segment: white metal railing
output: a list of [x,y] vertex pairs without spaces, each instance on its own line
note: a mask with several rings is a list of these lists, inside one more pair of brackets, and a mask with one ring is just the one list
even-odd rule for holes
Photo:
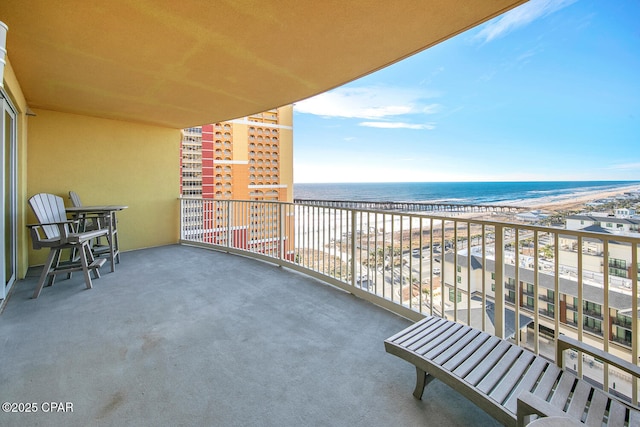
[[[585,232],[473,218],[474,212],[454,212],[437,215],[339,207],[314,204],[181,198],[181,242],[245,254],[304,272],[414,320],[428,314],[443,316],[510,340],[551,360],[555,358],[555,338],[559,332],[568,335],[638,364],[638,249],[640,237]],[[638,383],[612,367],[605,368],[600,361],[571,354],[565,360],[565,367],[602,385],[605,390],[637,403]]]

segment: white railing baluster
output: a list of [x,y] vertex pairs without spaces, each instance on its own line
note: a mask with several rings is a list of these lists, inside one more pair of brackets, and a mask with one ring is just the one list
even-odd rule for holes
[[[520,249],[521,245],[520,240],[520,230],[515,227],[508,230],[514,234],[514,280],[515,284],[514,299],[513,306],[514,304],[515,320],[515,331],[520,331],[520,327],[519,323],[520,317],[520,308],[522,304],[522,300],[525,298],[523,286],[520,281],[520,270],[521,256]],[[520,333],[516,332],[514,337],[516,344],[521,345],[521,340]]]
[[[633,364],[638,364],[638,353],[640,333],[638,325],[638,273],[639,264],[638,261],[638,243],[632,241],[631,252],[631,256],[632,264],[630,269],[631,281],[632,309],[632,358],[631,360]],[[638,378],[632,378],[632,402],[636,405],[638,405]]]
[[[502,225],[495,225],[495,284],[494,321],[495,335],[500,338],[505,338],[504,318],[505,294],[504,269],[504,245],[503,241],[504,233],[504,229]],[[516,297],[516,306],[517,304],[517,295]]]
[[350,282],[353,287],[357,286],[356,285],[356,236],[357,232],[356,223],[356,217],[357,211],[352,209],[351,214],[351,238],[349,239],[351,247],[350,254],[350,266],[349,264],[351,278]]
[[[578,236],[577,241],[577,278],[578,320],[578,340],[582,341],[583,339],[584,318],[583,289],[583,241],[582,236]],[[578,376],[583,376],[583,357],[578,358]]]
[[[539,280],[538,257],[538,231],[534,230],[533,238],[534,250],[534,258],[533,263],[534,275],[533,277],[534,281],[533,285],[534,289],[534,308],[533,306],[534,314],[534,354],[540,354],[539,342],[540,338],[539,329],[539,297],[540,293]],[[517,332],[519,329],[519,318],[516,324]]]
[[[487,264],[486,251],[486,225],[482,223],[481,227],[482,245],[481,243],[483,272],[481,276],[481,295],[482,307],[486,307],[487,301],[486,297],[487,293],[486,286],[486,280],[487,274],[484,274],[484,269]],[[481,316],[481,330],[486,332],[486,317],[483,312]]]
[[467,246],[466,244],[467,252],[467,261],[466,265],[467,273],[466,281],[467,315],[467,324],[471,326],[471,307],[471,298],[472,294],[471,285],[472,254],[471,249],[472,245],[471,238],[471,223],[467,222],[466,236],[467,240]]

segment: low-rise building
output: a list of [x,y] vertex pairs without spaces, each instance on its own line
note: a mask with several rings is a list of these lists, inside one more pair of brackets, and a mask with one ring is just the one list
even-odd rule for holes
[[629,212],[636,212],[631,209],[620,209],[622,216],[599,213],[587,213],[567,216],[565,219],[566,223],[566,229],[571,230],[583,230],[588,227],[596,226],[608,232],[616,234],[635,234],[640,233],[640,219],[633,218]]
[[[504,269],[505,293],[504,297],[507,310],[515,311],[516,303],[522,317],[518,326],[521,333],[521,339],[526,339],[526,328],[532,328],[537,306],[539,332],[552,338],[555,330],[555,315],[559,315],[559,333],[576,335],[580,322],[585,336],[583,340],[598,344],[606,337],[619,354],[629,354],[633,338],[631,329],[633,312],[632,298],[629,293],[610,285],[607,300],[609,309],[607,314],[603,287],[583,281],[579,292],[577,280],[561,277],[558,281],[558,305],[555,298],[556,286],[554,275],[539,270],[536,287],[535,270],[524,267],[518,267],[518,282],[516,283],[516,265],[505,264]],[[449,307],[458,304],[463,306],[468,292],[473,296],[481,296],[483,281],[482,272],[485,271],[484,284],[487,298],[495,300],[495,273],[496,269],[495,260],[487,258],[484,268],[482,256],[472,255],[468,261],[468,255],[459,253],[454,261],[454,253],[445,254],[444,272],[442,276],[444,284],[443,298]],[[584,300],[581,308],[578,303],[580,296]],[[468,264],[471,268],[471,273],[466,272]]]

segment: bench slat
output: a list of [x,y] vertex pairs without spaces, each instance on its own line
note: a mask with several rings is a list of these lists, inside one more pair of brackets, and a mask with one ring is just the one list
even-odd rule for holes
[[502,341],[496,337],[490,337],[475,351],[473,353],[469,354],[465,361],[456,368],[453,372],[458,378],[463,378],[481,361]]
[[564,371],[560,380],[549,402],[554,406],[559,408],[563,410],[573,387],[576,379],[576,377]]
[[469,356],[480,349],[485,343],[491,339],[490,335],[485,333],[481,333],[475,337],[469,345],[461,350],[455,355],[445,363],[443,365],[444,369],[449,372],[455,371],[462,363],[467,360]]
[[409,336],[411,335],[413,331],[417,330],[423,327],[423,325],[436,321],[436,318],[431,316],[426,316],[425,318],[419,321],[400,331],[389,338],[385,341],[394,342],[402,342],[402,337]]
[[473,329],[468,329],[464,336],[446,350],[434,358],[434,363],[439,365],[443,365],[466,347],[475,339],[480,335],[480,331]]
[[434,359],[442,353],[448,350],[462,339],[469,332],[468,328],[461,327],[456,331],[436,346],[432,348],[427,352],[423,354],[426,358],[430,359]]
[[629,427],[636,427],[640,426],[640,412],[634,411],[630,411],[629,418]]
[[536,358],[526,373],[524,377],[516,387],[514,391],[505,403],[505,407],[510,411],[515,414],[517,409],[517,398],[522,391],[525,390],[530,393],[534,386],[547,367],[554,366],[542,358]]
[[405,329],[406,333],[400,334],[393,339],[388,341],[395,342],[402,345],[406,347],[416,341],[420,337],[424,336],[425,331],[433,331],[439,326],[443,324],[437,320],[440,319],[432,318],[427,318],[417,324],[413,327],[406,330]]
[[460,324],[448,325],[444,324],[440,329],[439,327],[440,333],[424,336],[413,344],[407,347],[411,350],[419,354],[424,355],[429,352],[432,348],[436,347],[447,340],[464,326]]
[[594,392],[591,401],[585,424],[592,426],[601,426],[603,422],[604,416],[609,399],[608,396],[603,393]]
[[415,345],[422,340],[434,339],[454,325],[452,325],[442,321],[444,319],[437,319],[436,321],[425,324],[423,328],[413,331],[411,336],[405,337],[402,343],[403,346],[411,349],[412,346],[418,346],[421,344]]
[[504,355],[508,351],[511,346],[507,341],[500,341],[496,347],[492,350],[490,354],[481,360],[474,360],[476,366],[473,369],[468,375],[464,376],[465,381],[475,386],[481,381],[498,362]]
[[589,396],[593,387],[585,381],[580,381],[576,384],[567,412],[570,416],[579,420],[582,418],[584,412],[586,407],[589,400]]
[[507,397],[511,392],[518,382],[522,379],[523,375],[531,365],[535,358],[534,354],[528,351],[522,351],[516,362],[511,367],[508,372],[505,373],[504,378],[498,387],[495,387],[490,394],[491,398],[500,404],[502,404]]
[[510,346],[505,354],[501,358],[498,363],[496,363],[490,371],[477,386],[479,390],[486,394],[490,394],[491,390],[508,374],[510,368],[522,353],[522,350],[518,347],[514,346]]
[[607,425],[616,426],[624,426],[627,411],[627,407],[615,400],[611,399],[611,403],[609,409],[609,414],[608,421]]
[[553,387],[558,379],[558,376],[561,372],[559,368],[554,365],[550,364],[545,371],[539,383],[532,393],[546,402]]

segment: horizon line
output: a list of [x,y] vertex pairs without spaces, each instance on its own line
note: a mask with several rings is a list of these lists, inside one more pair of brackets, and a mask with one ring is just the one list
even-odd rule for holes
[[335,181],[329,182],[294,182],[293,185],[300,184],[382,184],[418,184],[435,183],[439,184],[452,183],[521,183],[619,183],[640,184],[640,180],[507,180],[503,181],[497,180],[495,181],[349,181],[339,182]]

